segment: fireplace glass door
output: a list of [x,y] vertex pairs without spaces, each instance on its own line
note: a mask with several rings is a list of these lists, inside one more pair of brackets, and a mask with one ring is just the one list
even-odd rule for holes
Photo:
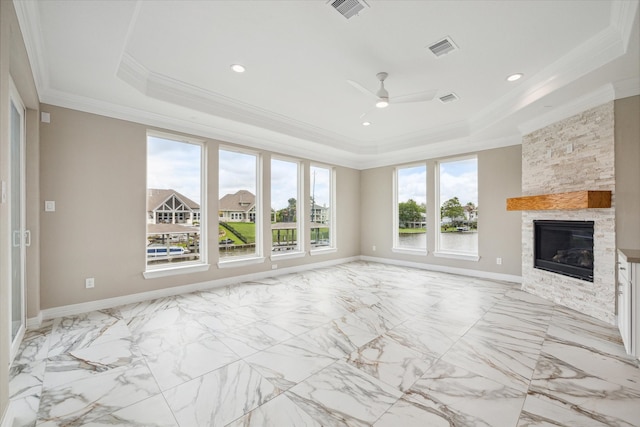
[[560,221],[536,220],[534,224],[534,267],[587,281],[593,281],[594,254],[594,221]]

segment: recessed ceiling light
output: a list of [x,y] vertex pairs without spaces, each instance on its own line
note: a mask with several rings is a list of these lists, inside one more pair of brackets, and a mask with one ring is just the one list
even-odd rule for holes
[[523,77],[523,74],[521,73],[517,73],[511,75],[506,78],[507,81],[512,82],[516,81]]
[[367,121],[363,121],[365,122],[362,122],[362,126],[370,126],[371,124],[371,123]]
[[244,66],[239,64],[233,64],[232,66],[231,64],[231,68],[234,72],[238,73],[242,73],[246,70]]

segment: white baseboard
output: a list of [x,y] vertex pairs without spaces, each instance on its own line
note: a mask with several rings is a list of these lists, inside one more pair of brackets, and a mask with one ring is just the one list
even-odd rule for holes
[[350,257],[267,271],[243,275],[157,290],[117,297],[63,306],[42,310],[37,317],[28,319],[27,324],[28,329],[37,328],[45,320],[75,315],[92,311],[112,308],[123,305],[172,296],[227,286],[244,282],[260,280],[271,277],[304,271],[314,268],[323,268],[360,260],[448,273],[474,277],[518,283],[522,283],[522,277],[518,276],[460,268],[449,267],[431,264],[427,264],[391,259],[365,256]]
[[365,256],[361,256],[360,259],[366,261],[414,268],[432,271],[435,271],[454,274],[473,277],[495,280],[510,282],[521,284],[523,280],[521,276],[512,275],[476,270],[462,268],[450,267],[432,264],[419,263],[393,259]]
[[38,328],[41,326],[43,318],[42,317],[42,311],[40,311],[36,317],[30,318],[27,319],[26,326],[27,330],[33,330]]
[[42,310],[37,317],[39,324],[44,320],[67,316],[71,316],[96,310],[101,310],[144,301],[222,287],[249,281],[254,281],[307,270],[314,268],[322,268],[360,260],[359,256],[344,258],[267,271],[243,275],[180,286],[105,299],[63,306]]

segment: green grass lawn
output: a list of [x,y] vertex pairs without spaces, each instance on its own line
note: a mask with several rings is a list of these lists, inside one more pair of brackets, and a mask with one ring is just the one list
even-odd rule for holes
[[[240,233],[247,239],[247,243],[255,243],[255,223],[246,223],[234,222],[228,224]],[[320,228],[316,234],[316,230],[312,230],[311,236],[311,240],[325,240],[329,239],[329,228]],[[235,244],[241,245],[244,243],[232,233],[222,226],[219,226],[219,230],[225,232],[225,234],[220,234],[219,241],[228,238],[233,240]],[[277,239],[277,233],[274,229],[272,233],[274,243]],[[284,242],[284,232],[281,237]]]
[[402,234],[412,234],[425,233],[427,229],[423,228],[399,228],[399,233]]

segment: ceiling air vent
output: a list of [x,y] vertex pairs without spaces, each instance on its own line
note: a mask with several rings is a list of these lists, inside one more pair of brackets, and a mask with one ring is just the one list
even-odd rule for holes
[[457,95],[453,93],[450,93],[439,98],[439,100],[443,103],[447,103],[455,101],[459,99]]
[[348,19],[356,15],[364,9],[369,7],[367,3],[363,0],[329,0],[330,5],[336,10],[343,16]]
[[428,47],[431,52],[437,57],[439,57],[449,53],[458,49],[452,39],[446,36],[445,38],[429,46]]

